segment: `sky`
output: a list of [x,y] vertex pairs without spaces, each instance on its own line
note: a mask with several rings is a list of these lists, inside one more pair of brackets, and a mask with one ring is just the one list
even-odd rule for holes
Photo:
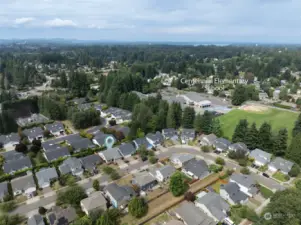
[[126,41],[164,41],[187,42],[250,42],[273,43],[301,43],[301,0],[0,0],[0,39],[6,39],[17,38],[21,39],[34,38],[57,38],[87,40]]

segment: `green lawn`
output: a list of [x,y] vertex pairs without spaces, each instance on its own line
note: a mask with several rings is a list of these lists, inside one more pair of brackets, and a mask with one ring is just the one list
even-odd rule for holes
[[219,118],[222,128],[224,136],[231,140],[234,131],[236,126],[241,119],[248,119],[249,125],[254,122],[257,124],[257,129],[264,122],[270,123],[273,131],[277,132],[281,128],[288,128],[289,141],[291,138],[291,131],[297,118],[299,114],[297,113],[282,110],[274,109],[270,109],[264,112],[257,113],[255,112],[249,112],[238,109],[235,109],[220,117]]
[[278,171],[279,172],[274,173],[272,177],[282,182],[285,182],[289,180],[290,179],[286,179],[289,178],[282,173]]
[[269,189],[261,185],[260,184],[259,189],[263,197],[267,199],[271,197],[274,193],[273,194],[272,190]]

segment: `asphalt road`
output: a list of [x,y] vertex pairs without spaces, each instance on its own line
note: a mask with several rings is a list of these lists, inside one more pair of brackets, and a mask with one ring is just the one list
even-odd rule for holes
[[[168,148],[163,148],[163,153],[162,151],[156,156],[160,159],[169,158],[172,154],[177,153],[186,153],[191,154],[204,159],[208,163],[213,163],[216,158],[220,156],[213,153],[205,153],[201,151],[196,147],[184,146],[173,146]],[[45,195],[48,196],[34,202],[24,205],[20,206],[11,213],[14,214],[19,214],[27,216],[37,213],[39,206],[50,207],[55,204],[56,198],[56,193],[52,191],[52,196],[50,192]],[[259,183],[271,189],[276,191],[286,189],[281,185],[273,180],[251,172],[251,176]],[[129,174],[131,172],[136,172],[144,168],[147,168],[149,165],[148,161],[143,162],[139,162],[135,164],[129,164],[129,166],[120,170],[125,174]],[[78,184],[82,186],[85,190],[92,188],[92,184],[94,179],[93,177],[78,182]],[[233,162],[229,161],[229,159],[225,158],[226,163],[225,166],[230,169],[234,169],[239,171],[241,168],[239,165]],[[105,175],[97,175],[100,183],[106,183],[110,182],[110,178]]]

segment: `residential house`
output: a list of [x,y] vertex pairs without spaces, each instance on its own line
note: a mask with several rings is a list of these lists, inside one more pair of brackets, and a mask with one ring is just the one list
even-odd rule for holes
[[189,154],[180,154],[176,153],[174,154],[170,157],[170,161],[177,167],[181,167],[187,162],[193,159],[195,159],[195,157],[193,155]]
[[83,174],[83,170],[81,162],[79,159],[72,157],[71,157],[67,159],[59,166],[59,169],[60,173],[64,175],[65,174],[70,174],[70,173],[75,176],[79,176]]
[[271,154],[261,150],[262,149],[256,149],[252,151],[251,150],[250,157],[254,159],[254,162],[253,163],[257,166],[263,166],[267,164],[271,161],[271,156],[272,156]]
[[136,196],[136,194],[133,188],[129,186],[119,186],[119,185],[115,183],[111,183],[107,185],[104,190],[105,195],[110,201],[115,208],[124,208],[128,203],[132,197]]
[[203,195],[200,197],[195,201],[195,205],[202,210],[205,214],[213,219],[216,223],[221,222],[222,222],[228,217],[227,214],[230,210],[230,205],[218,194],[214,192],[203,192]]
[[96,169],[97,165],[101,164],[102,162],[102,160],[98,154],[93,154],[91,155],[90,155],[80,158],[80,160],[84,169],[87,171],[94,172]]
[[105,143],[107,142],[105,142],[108,137],[112,137],[115,141],[116,140],[114,136],[110,134],[97,133],[92,140],[93,143],[99,146],[105,146]]
[[217,138],[214,142],[213,147],[214,145],[215,150],[221,152],[227,151],[229,147],[231,144],[232,143],[228,140],[224,138]]
[[143,138],[138,138],[133,141],[134,144],[136,149],[138,150],[141,146],[145,146],[147,150],[149,150],[153,148],[153,146],[150,142],[149,143],[145,137],[141,137]]
[[200,144],[204,146],[213,146],[214,143],[217,138],[215,134],[210,134],[208,135],[203,135],[200,141]]
[[2,201],[4,197],[8,194],[8,182],[4,181],[5,182],[0,183],[0,201]]
[[85,131],[89,134],[97,135],[101,134],[105,134],[99,129],[101,129],[101,125],[98,125],[100,126],[96,126],[88,129]]
[[82,111],[86,111],[87,110],[92,109],[93,104],[91,103],[85,103],[77,105],[78,110]]
[[177,131],[173,128],[167,128],[162,130],[162,134],[164,137],[164,138],[168,140],[168,139],[173,140],[178,140],[178,135]]
[[96,146],[87,138],[82,138],[76,141],[73,141],[71,144],[72,147],[74,152],[79,152],[83,150],[85,150],[89,148],[93,148]]
[[42,169],[37,172],[36,171],[36,176],[38,183],[39,188],[43,188],[50,187],[51,183],[52,182],[58,179],[58,175],[56,169],[54,168],[45,168],[47,169]]
[[220,187],[220,196],[227,201],[232,205],[241,204],[245,204],[248,200],[248,195],[247,195],[240,190],[240,188],[237,183],[231,182],[230,182],[226,184],[222,184]]
[[146,137],[147,141],[153,146],[156,147],[161,146],[164,140],[164,138],[160,132],[158,130],[155,134],[151,133],[147,134]]
[[232,144],[229,146],[229,150],[231,151],[238,152],[242,152],[246,155],[250,154],[249,153],[249,150],[247,146],[245,146],[247,145],[241,142],[239,142],[237,143]]
[[6,162],[18,160],[22,158],[26,157],[26,155],[22,153],[16,151],[14,150],[10,150],[12,151],[7,151],[0,154],[4,157],[4,158]]
[[73,103],[77,105],[84,104],[86,102],[86,98],[76,98],[72,100]]
[[27,129],[23,130],[22,133],[26,136],[27,136],[28,139],[31,143],[34,139],[38,140],[42,140],[43,138],[43,134],[44,132],[41,127],[33,127],[35,128]]
[[108,149],[104,151],[102,151],[98,153],[101,158],[107,163],[114,162],[117,160],[122,158],[121,154],[119,152],[119,148],[115,147],[115,148]]
[[64,134],[65,132],[64,126],[63,123],[59,122],[55,122],[51,124],[46,124],[44,127],[44,129],[49,131],[53,136],[59,136]]
[[123,158],[127,158],[133,155],[136,151],[136,150],[133,145],[134,144],[128,143],[124,143],[126,144],[121,144],[118,149],[119,149],[119,152]]
[[174,167],[170,165],[165,165],[167,166],[164,166],[156,170],[156,179],[160,182],[161,182],[165,181],[171,177],[171,175],[177,170]]
[[174,210],[176,217],[183,221],[185,225],[216,225],[216,224],[213,220],[213,219],[208,216],[193,204],[192,202],[184,201]]
[[189,141],[193,141],[195,137],[195,130],[193,129],[182,129],[181,136],[181,140],[182,144],[188,144]]
[[259,100],[262,101],[263,101],[269,98],[268,94],[265,92],[259,92]]
[[87,215],[89,215],[92,211],[99,210],[105,211],[107,208],[107,202],[106,200],[100,191],[96,191],[98,192],[95,192],[88,197],[82,200],[81,200],[80,204],[82,209],[86,214]]
[[27,221],[27,225],[45,225],[43,218],[40,214],[36,214],[34,215],[29,217]]
[[294,164],[293,162],[286,160],[280,157],[276,157],[272,162],[268,164],[268,169],[273,172],[281,171],[280,172],[287,175],[290,171],[292,168]]
[[207,165],[205,161],[204,160],[200,160],[192,159],[184,164],[182,168],[182,172],[191,177],[195,179],[201,179],[209,175],[210,173]]
[[155,177],[154,177],[149,173],[145,171],[135,174],[135,177],[131,180],[132,184],[137,186],[141,189],[140,190],[146,191],[152,189],[156,184],[157,186],[157,181]]
[[77,218],[76,210],[72,207],[64,208],[62,208],[58,206],[54,206],[47,212],[46,217],[50,225],[68,225],[72,222]]
[[47,161],[50,162],[57,160],[61,158],[68,157],[70,156],[70,153],[68,148],[64,146],[58,146],[60,147],[49,151],[46,151],[44,154],[44,155]]
[[32,174],[28,174],[28,175],[13,179],[14,180],[11,180],[12,191],[15,197],[16,196],[22,194],[23,194],[29,198],[35,195],[36,191],[36,185]]
[[276,89],[275,91],[274,89],[273,96],[273,100],[279,100],[279,96],[281,91],[280,89]]
[[250,175],[245,175],[241,174],[233,173],[229,179],[229,182],[233,182],[237,184],[242,192],[249,196],[249,197],[253,197],[254,195],[258,193],[259,190],[258,190],[256,182]]
[[26,157],[21,158],[17,160],[12,160],[4,163],[3,168],[4,172],[10,174],[12,174],[20,170],[31,168],[32,168],[32,164],[30,159],[27,155]]
[[4,135],[0,135],[0,144],[1,148],[3,148],[7,150],[11,150],[15,148],[15,147],[20,141],[20,137],[18,133],[10,133],[12,134]]
[[124,126],[116,128],[116,130],[122,133],[123,133],[124,137],[127,137],[128,136],[130,132],[130,128],[127,126]]

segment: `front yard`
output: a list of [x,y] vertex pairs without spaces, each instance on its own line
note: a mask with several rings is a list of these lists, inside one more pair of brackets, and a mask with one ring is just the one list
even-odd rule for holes
[[273,191],[261,185],[259,185],[259,189],[263,197],[267,199],[269,198],[274,194]]
[[285,182],[289,180],[290,179],[289,176],[282,173],[278,171],[279,172],[274,173],[272,177],[277,180],[281,182]]
[[255,211],[251,209],[244,205],[236,205],[231,207],[231,215],[230,217],[232,221],[236,224],[240,224],[240,223],[243,219],[247,219],[253,222],[255,222],[259,220],[259,218],[255,212]]

